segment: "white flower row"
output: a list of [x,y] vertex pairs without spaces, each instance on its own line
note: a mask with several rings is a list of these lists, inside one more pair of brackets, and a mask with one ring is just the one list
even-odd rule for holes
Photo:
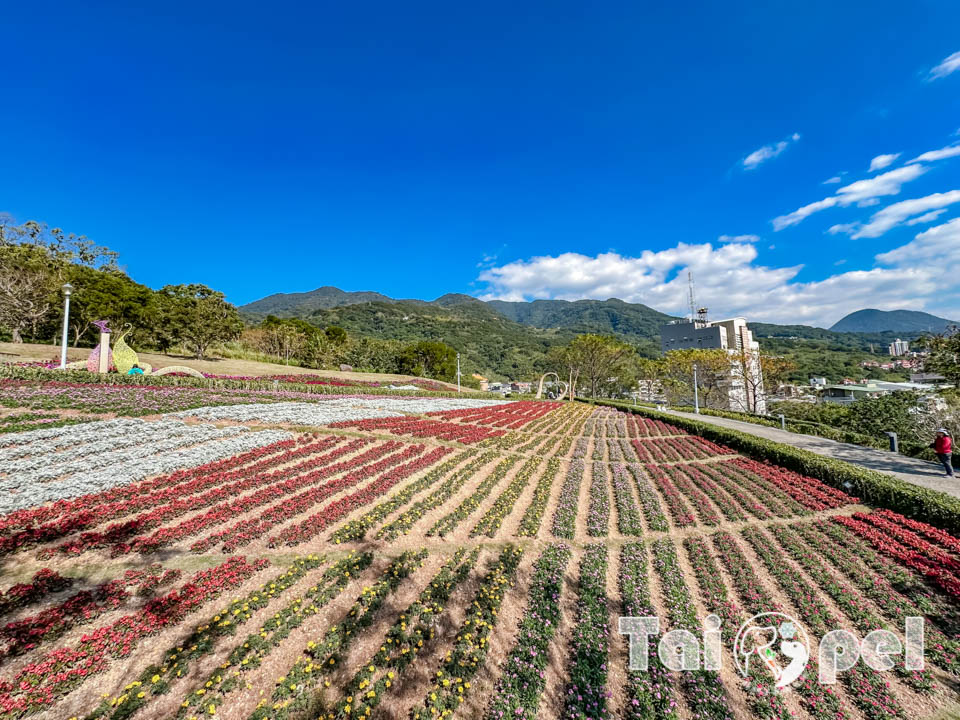
[[209,407],[175,413],[180,417],[194,417],[206,420],[229,420],[240,422],[286,423],[309,426],[320,426],[338,422],[401,416],[405,413],[420,414],[436,411],[476,408],[501,404],[505,401],[440,398],[395,398],[385,397],[372,399],[356,398],[332,399],[314,403],[295,402],[266,404],[250,404]]
[[97,423],[89,423],[84,426],[77,426],[79,431],[59,439],[61,442],[55,444],[51,441],[29,445],[35,451],[27,456],[12,460],[0,467],[0,477],[38,469],[47,466],[55,467],[59,463],[76,460],[82,457],[121,450],[127,447],[142,444],[145,434],[155,440],[171,438],[191,433],[191,426],[179,421],[166,420],[158,422],[144,423],[123,433],[111,433],[106,436],[98,432]]
[[170,439],[177,442],[155,443],[141,427],[135,429],[143,434],[144,448],[130,448],[112,453],[109,463],[92,466],[89,461],[80,464],[81,468],[72,468],[70,475],[55,482],[40,482],[29,473],[18,474],[16,486],[0,494],[0,513],[6,513],[60,499],[65,499],[102,491],[157,475],[202,465],[290,438],[290,433],[277,430],[252,432],[244,428],[229,428],[219,429],[194,425],[195,433]]
[[321,426],[336,422],[358,419],[392,417],[398,417],[403,414],[397,412],[358,407],[347,407],[329,402],[317,403],[305,403],[290,402],[270,404],[250,404],[202,408],[183,412],[177,415],[195,417],[205,420],[229,420],[239,422],[253,422]]
[[132,425],[143,424],[145,420],[124,418],[59,427],[12,433],[0,435],[0,462],[32,454],[39,448],[48,449],[74,444],[78,430],[89,428],[97,428],[93,431],[102,438],[126,435]]
[[[153,455],[184,447],[238,434],[248,429],[241,427],[217,428],[211,425],[181,425],[172,433],[168,423],[154,431],[154,423],[133,429],[137,441],[129,446],[112,449],[113,440],[93,442],[99,454],[87,457],[77,457],[69,452],[50,453],[46,455],[47,463],[39,468],[10,474],[0,481],[0,492],[27,482],[55,481],[59,478],[69,479],[72,474],[93,470],[104,471],[116,463],[126,463],[136,459],[146,459]],[[181,432],[185,426],[189,432]]]
[[507,400],[467,399],[453,398],[397,397],[385,396],[381,398],[368,398],[348,399],[343,401],[364,407],[385,409],[408,413],[414,413],[421,414],[430,412],[480,408],[508,404],[513,401]]

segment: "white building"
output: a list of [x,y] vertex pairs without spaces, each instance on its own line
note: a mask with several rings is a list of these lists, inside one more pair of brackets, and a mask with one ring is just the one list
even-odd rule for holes
[[897,338],[894,342],[889,345],[889,356],[899,357],[909,353],[909,342]]
[[727,351],[731,359],[729,376],[723,384],[725,395],[723,404],[726,409],[743,412],[766,413],[766,402],[758,343],[754,340],[745,318],[739,317],[718,321],[707,321],[705,309],[701,309],[696,319],[680,321],[661,326],[661,343],[663,352],[687,349],[722,349]]

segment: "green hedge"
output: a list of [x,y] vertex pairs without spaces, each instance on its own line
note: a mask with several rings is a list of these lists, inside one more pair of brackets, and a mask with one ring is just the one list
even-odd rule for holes
[[459,393],[455,391],[407,390],[393,390],[378,387],[321,385],[281,381],[267,380],[241,380],[218,378],[197,378],[190,376],[132,376],[113,373],[106,374],[92,373],[85,370],[65,370],[18,366],[10,364],[0,364],[0,378],[37,381],[55,381],[86,384],[141,385],[169,387],[211,388],[225,390],[274,390],[322,395],[345,395],[368,394],[375,395],[449,397],[491,399],[492,394],[473,391]]
[[[793,419],[788,416],[784,420],[788,431],[881,450],[889,450],[889,440],[830,426],[822,423]],[[773,428],[782,428],[779,419],[770,419],[770,416],[761,416],[742,412],[717,410],[701,408],[699,414],[725,418]],[[927,445],[903,440],[899,441],[899,453],[906,456],[932,461],[936,461],[936,455]],[[694,412],[693,406],[671,406],[671,409],[686,412]],[[960,467],[960,454],[955,454],[953,460],[954,467]]]
[[909,517],[938,526],[956,535],[960,535],[960,500],[940,492],[917,486],[891,475],[864,468],[839,460],[824,457],[812,452],[731,429],[642,407],[637,407],[620,402],[599,400],[594,402],[619,408],[676,425],[690,432],[726,446],[755,459],[770,462],[820,480],[859,498],[867,504],[888,508]]

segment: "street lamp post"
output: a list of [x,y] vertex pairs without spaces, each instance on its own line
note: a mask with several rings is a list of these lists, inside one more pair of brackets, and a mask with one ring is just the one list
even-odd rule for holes
[[700,414],[698,394],[697,366],[695,363],[693,366],[693,381],[694,389],[695,411],[696,414]]
[[457,356],[457,383],[458,393],[462,392],[461,391],[461,382],[460,359],[460,354],[458,351]]
[[73,287],[69,282],[61,286],[64,294],[64,316],[61,343],[61,357],[60,368],[65,369],[67,362],[67,348],[68,336],[69,318],[70,298]]

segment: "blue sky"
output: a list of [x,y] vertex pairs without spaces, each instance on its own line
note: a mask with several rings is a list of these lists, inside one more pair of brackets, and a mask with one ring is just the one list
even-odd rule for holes
[[513,299],[616,296],[676,313],[685,309],[686,269],[694,271],[699,299],[717,314],[743,313],[755,319],[827,325],[859,307],[927,309],[960,320],[960,203],[960,91],[960,4],[944,1],[887,2],[567,3],[546,3],[162,3],[144,10],[127,3],[16,3],[5,8],[0,209],[19,221],[36,218],[118,249],[130,276],[149,285],[198,281],[223,290],[234,303],[326,285],[428,299],[450,291]]

